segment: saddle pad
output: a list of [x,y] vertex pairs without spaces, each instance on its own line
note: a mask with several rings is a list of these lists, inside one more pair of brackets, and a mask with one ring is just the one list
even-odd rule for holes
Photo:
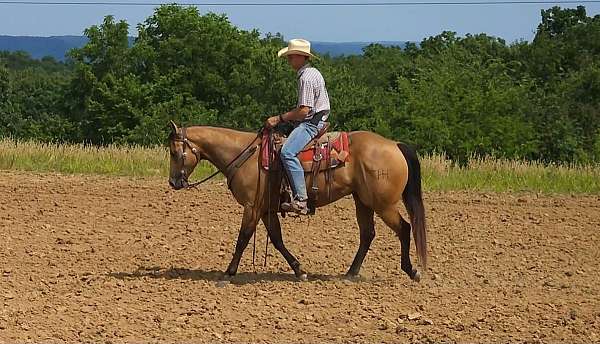
[[[347,132],[333,132],[327,134],[320,138],[318,143],[321,147],[323,159],[335,160],[338,163],[330,164],[329,166],[334,167],[349,160],[349,140]],[[279,159],[279,152],[272,152],[272,148],[269,144],[269,138],[268,131],[265,129],[262,134],[261,151],[261,166],[268,171],[269,167],[269,157],[274,155],[277,160]],[[313,161],[314,157],[315,148],[314,145],[303,149],[298,156],[303,166]],[[272,163],[275,170],[279,164],[277,163]],[[329,145],[330,149],[327,151],[327,143],[329,139]],[[326,166],[329,164],[324,164],[322,165]],[[304,167],[307,169],[308,165]]]
[[[348,160],[348,154],[339,155],[343,152],[348,152],[348,136],[346,132],[342,132],[338,133],[332,132],[329,137],[333,138],[330,142],[329,149],[328,151],[327,146],[327,141],[318,140],[320,141],[317,143],[321,148],[321,152],[323,159],[336,158],[340,163]],[[314,160],[315,150],[314,146],[300,152],[298,157],[301,162],[311,162]]]

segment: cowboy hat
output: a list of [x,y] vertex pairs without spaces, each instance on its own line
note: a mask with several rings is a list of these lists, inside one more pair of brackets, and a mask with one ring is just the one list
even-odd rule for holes
[[310,42],[306,40],[302,39],[291,39],[288,43],[288,47],[282,48],[284,49],[279,50],[278,55],[280,57],[284,57],[290,55],[301,55],[311,57],[317,57],[311,53],[310,48]]

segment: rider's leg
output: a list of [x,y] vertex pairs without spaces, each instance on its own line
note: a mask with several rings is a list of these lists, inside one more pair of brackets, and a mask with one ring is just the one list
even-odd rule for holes
[[318,129],[316,125],[307,122],[303,122],[293,130],[284,144],[281,150],[281,159],[285,168],[288,173],[295,194],[295,198],[304,203],[308,198],[306,189],[304,171],[300,162],[296,155],[317,135]]

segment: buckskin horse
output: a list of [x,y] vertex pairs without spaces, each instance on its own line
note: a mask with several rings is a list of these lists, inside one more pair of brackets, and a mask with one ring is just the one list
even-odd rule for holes
[[[375,236],[374,219],[375,212],[395,233],[401,242],[401,268],[413,281],[420,281],[421,273],[413,267],[409,254],[410,248],[411,227],[415,240],[416,252],[422,269],[426,268],[427,254],[425,212],[422,198],[420,164],[416,152],[407,145],[390,140],[371,132],[356,131],[347,133],[350,160],[337,166],[331,178],[326,178],[325,171],[316,173],[315,185],[318,189],[316,207],[321,207],[351,194],[354,199],[360,236],[359,248],[346,275],[351,278],[358,276],[363,261]],[[171,132],[169,136],[170,164],[169,185],[176,190],[189,187],[188,179],[201,159],[207,160],[226,176],[229,188],[235,199],[244,209],[239,233],[233,257],[225,272],[225,278],[233,277],[236,273],[243,253],[256,229],[259,220],[263,221],[273,245],[283,256],[299,279],[306,280],[308,276],[302,269],[299,261],[288,251],[283,242],[279,218],[280,189],[283,169],[261,169],[261,146],[265,146],[260,134],[217,127],[195,126],[178,128],[171,120]],[[404,220],[397,207],[402,199],[410,219],[410,224]],[[307,186],[312,184],[307,179]]]

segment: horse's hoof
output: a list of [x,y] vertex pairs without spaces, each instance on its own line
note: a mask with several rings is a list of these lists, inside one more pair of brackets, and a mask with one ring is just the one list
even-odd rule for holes
[[413,270],[411,275],[411,279],[416,282],[420,282],[421,278],[421,275],[419,271],[415,270]]
[[299,281],[303,282],[308,281],[308,277],[306,273],[303,273],[297,276],[297,277]]

